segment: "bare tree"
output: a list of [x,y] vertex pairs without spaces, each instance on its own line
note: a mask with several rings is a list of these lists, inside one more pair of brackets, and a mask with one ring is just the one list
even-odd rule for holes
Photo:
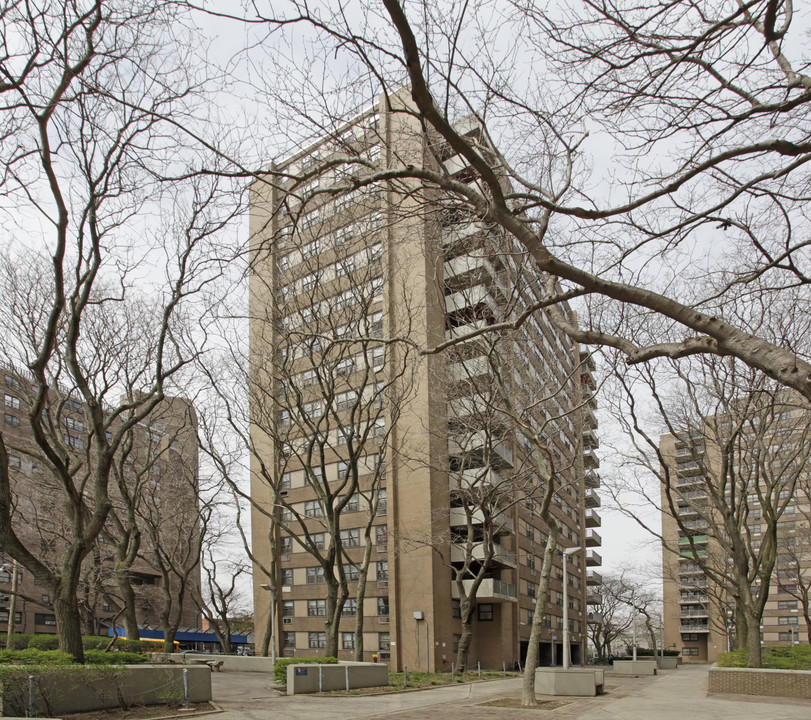
[[[300,149],[313,134],[339,133],[340,120],[352,104],[382,92],[389,104],[441,139],[430,162],[378,165],[347,150],[344,163],[372,172],[348,175],[343,190],[408,181],[455,199],[481,220],[499,225],[522,245],[544,290],[541,300],[557,326],[579,342],[616,348],[631,365],[662,357],[677,359],[696,354],[731,355],[811,399],[811,363],[788,344],[767,336],[759,322],[765,304],[807,312],[807,205],[803,191],[807,176],[807,109],[811,86],[802,34],[791,5],[770,0],[649,7],[635,1],[546,9],[531,1],[510,4],[455,2],[441,10],[385,0],[379,13],[361,6],[350,12],[320,4],[292,2],[271,12],[254,3],[244,15],[230,15],[267,31],[268,67],[262,78],[284,78],[283,83],[260,85],[292,145]],[[296,38],[301,31],[319,38],[291,60],[276,51],[281,37]],[[324,163],[296,173],[302,194],[338,192],[306,186],[328,166]],[[586,311],[580,325],[568,321],[558,304],[579,297]],[[486,144],[458,127],[457,119],[472,114],[485,130]],[[469,165],[479,177],[475,183],[455,176],[443,162],[454,158]],[[347,74],[335,79],[335,56],[346,62]],[[701,268],[684,260],[700,252]]]
[[608,655],[612,650],[613,644],[624,635],[633,622],[634,618],[628,611],[628,605],[625,601],[628,587],[623,578],[611,575],[604,575],[601,590],[601,602],[594,606],[593,614],[588,623],[590,639],[600,660],[604,663]]
[[234,630],[233,623],[242,597],[238,588],[239,578],[250,570],[246,564],[225,561],[216,556],[214,547],[210,545],[204,550],[203,571],[204,578],[200,591],[195,597],[195,603],[217,638],[223,652],[229,655],[232,651],[231,637]]
[[[179,321],[197,292],[220,271],[204,249],[236,208],[218,205],[222,195],[218,178],[163,187],[158,179],[182,170],[183,133],[167,117],[194,106],[197,80],[184,70],[167,35],[180,29],[171,22],[174,10],[167,4],[95,2],[37,6],[19,1],[7,5],[1,17],[3,44],[0,87],[0,142],[2,146],[2,209],[6,226],[21,248],[42,229],[49,245],[47,265],[29,250],[24,262],[8,254],[2,258],[3,328],[9,360],[32,374],[25,390],[26,421],[33,441],[14,449],[31,457],[49,474],[55,504],[69,529],[70,542],[51,564],[24,533],[25,514],[17,508],[4,436],[0,436],[0,542],[5,550],[51,591],[61,648],[79,660],[83,659],[77,591],[82,566],[103,528],[111,505],[108,487],[116,454],[126,433],[145,419],[164,399],[167,383],[194,356],[187,325]],[[176,202],[171,226],[149,229],[143,222],[161,201]],[[133,276],[149,266],[155,295],[136,298],[130,287]],[[163,261],[156,272],[156,247]]]
[[627,465],[641,467],[661,482],[661,493],[651,490],[642,479],[627,483],[674,524],[675,531],[662,533],[650,527],[626,504],[624,511],[660,538],[684,577],[679,582],[688,585],[687,570],[699,573],[693,589],[699,591],[712,584],[725,599],[726,609],[734,611],[738,646],[747,649],[749,666],[761,666],[760,624],[776,567],[779,523],[787,508],[793,508],[797,485],[808,463],[807,404],[797,395],[779,388],[738,363],[704,359],[687,370],[672,365],[671,385],[649,369],[639,373],[655,409],[656,419],[670,435],[659,442],[648,429],[650,422],[631,393],[641,389],[626,376],[618,378],[624,392],[621,419],[639,452]]

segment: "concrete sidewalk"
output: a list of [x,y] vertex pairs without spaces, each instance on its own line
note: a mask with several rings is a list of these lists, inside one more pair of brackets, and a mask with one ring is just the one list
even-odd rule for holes
[[[506,720],[527,711],[512,708],[484,707],[482,703],[499,698],[520,698],[521,679],[512,679],[437,688],[425,691],[367,697],[348,697],[285,696],[272,689],[270,678],[260,674],[228,672],[212,674],[214,699],[225,712],[214,717],[223,720],[335,720],[363,719],[368,720]],[[685,717],[718,720],[807,720],[811,717],[811,701],[754,698],[747,696],[707,696],[708,666],[685,666],[654,677],[635,678],[607,675],[608,693],[604,696],[589,698],[556,698],[538,696],[539,700],[556,700],[567,703],[558,709],[528,713],[527,719],[542,717],[553,720],[681,720]]]

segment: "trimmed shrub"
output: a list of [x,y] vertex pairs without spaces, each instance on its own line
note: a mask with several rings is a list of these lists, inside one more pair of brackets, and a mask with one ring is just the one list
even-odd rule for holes
[[29,641],[28,647],[40,650],[54,650],[58,649],[59,644],[58,635],[42,634],[40,635],[32,635]]
[[17,633],[12,635],[9,642],[7,635],[0,635],[0,645],[5,648],[11,650],[20,650],[28,647],[30,640],[33,636],[30,634],[23,634]]
[[[787,646],[779,646],[763,648],[762,659],[763,668],[770,669],[811,670],[811,645],[798,645],[793,647]],[[735,650],[719,654],[718,667],[737,667],[744,668],[748,667],[746,650]]]
[[112,638],[105,636],[95,636],[89,635],[87,636],[82,636],[82,642],[84,650],[102,650],[106,649]]
[[27,665],[69,665],[73,664],[73,659],[71,655],[62,652],[58,650],[41,650],[34,648],[28,648],[21,650],[8,650],[0,651],[0,664]]
[[334,657],[304,657],[300,658],[281,658],[276,661],[274,668],[274,676],[277,683],[286,685],[287,667],[292,664],[338,664],[338,659]]
[[137,664],[146,662],[147,658],[144,654],[123,651],[115,652],[107,652],[97,649],[90,649],[85,651],[85,664],[92,664],[114,665],[127,664]]

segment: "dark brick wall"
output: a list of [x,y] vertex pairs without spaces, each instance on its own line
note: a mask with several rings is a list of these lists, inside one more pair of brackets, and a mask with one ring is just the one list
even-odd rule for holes
[[709,693],[741,694],[811,699],[811,671],[796,671],[740,668],[711,668],[709,672]]

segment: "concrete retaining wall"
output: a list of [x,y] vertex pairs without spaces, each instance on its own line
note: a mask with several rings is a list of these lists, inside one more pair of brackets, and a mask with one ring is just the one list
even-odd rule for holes
[[128,665],[124,666],[64,666],[45,668],[34,666],[19,668],[20,676],[6,677],[0,692],[0,715],[24,715],[28,705],[28,675],[35,675],[37,716],[49,716],[119,707],[122,699],[125,704],[153,705],[171,701],[180,703],[183,699],[183,670],[188,669],[190,702],[205,702],[211,700],[211,671],[205,666],[184,668],[174,665]]
[[649,660],[615,660],[613,666],[613,673],[624,675],[655,675],[657,670],[657,664],[656,660],[651,659]]
[[536,668],[535,675],[535,693],[539,694],[565,696],[594,696],[603,692],[604,688],[604,669],[591,667],[574,667],[567,669],[553,667]]
[[388,684],[388,665],[373,663],[348,663],[344,664],[292,664],[287,667],[287,695],[315,693],[321,690],[325,691],[347,689],[347,681],[350,689],[356,688],[384,686]]
[[182,662],[190,664],[199,664],[199,661],[208,662],[212,661],[216,662],[223,661],[222,670],[227,671],[252,672],[259,672],[272,674],[274,670],[274,665],[270,657],[226,655],[203,654],[205,653],[187,653],[179,655],[173,655],[173,658],[183,656]]
[[709,693],[743,694],[765,696],[781,696],[785,697],[811,699],[811,671],[803,671],[745,668],[724,668],[712,667],[709,671]]
[[657,667],[661,669],[677,669],[678,665],[679,657],[675,656],[668,656],[660,657],[658,655],[656,659],[657,663]]

